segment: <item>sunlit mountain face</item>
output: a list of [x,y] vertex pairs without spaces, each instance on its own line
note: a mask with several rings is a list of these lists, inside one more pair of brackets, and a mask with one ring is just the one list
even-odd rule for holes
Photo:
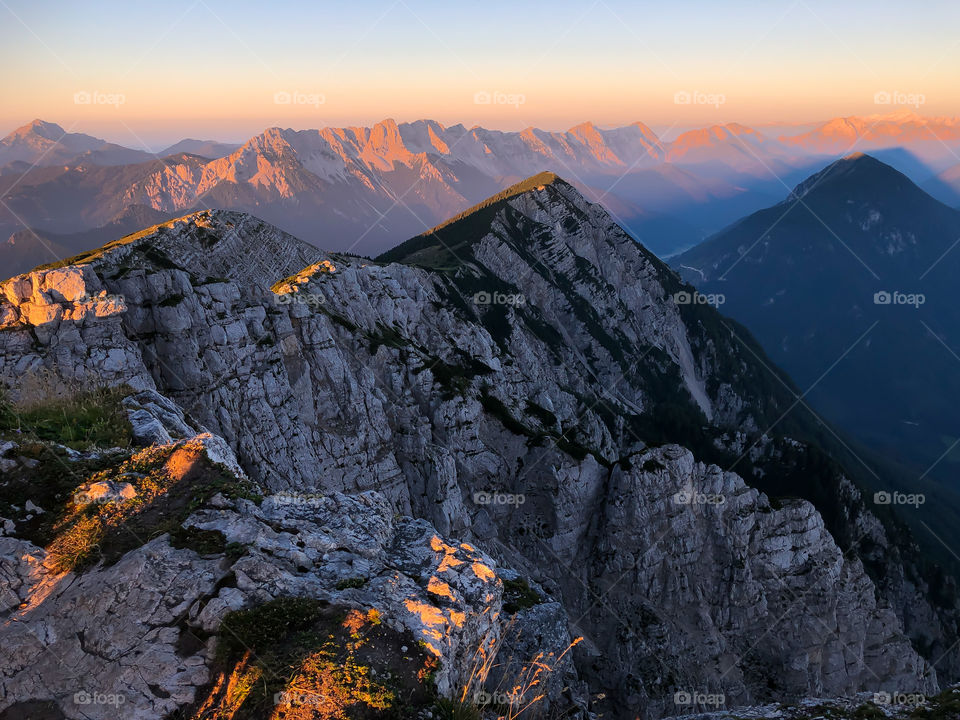
[[373,255],[524,177],[546,170],[563,171],[586,196],[605,205],[634,237],[664,257],[689,247],[747,213],[771,204],[788,188],[851,147],[864,145],[919,183],[928,183],[948,202],[952,196],[953,148],[960,145],[960,126],[956,122],[896,113],[892,116],[836,119],[801,134],[785,135],[780,128],[757,129],[734,123],[687,131],[666,142],[643,123],[606,129],[587,122],[560,133],[531,128],[517,133],[424,120],[401,124],[388,120],[369,127],[301,130],[270,128],[238,147],[213,141],[183,140],[155,156],[68,132],[53,124],[35,120],[0,141],[0,192],[10,191],[0,212],[0,233],[10,238],[0,252],[13,273],[129,229],[123,218],[135,213],[161,219],[206,206],[248,210],[319,246]]

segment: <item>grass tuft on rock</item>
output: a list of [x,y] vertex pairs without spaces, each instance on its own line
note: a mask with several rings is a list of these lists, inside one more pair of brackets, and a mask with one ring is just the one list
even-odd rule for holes
[[0,435],[16,439],[30,438],[62,444],[76,450],[86,450],[93,448],[129,447],[131,443],[131,427],[121,401],[131,392],[129,388],[123,387],[104,387],[81,390],[60,389],[59,393],[54,389],[47,393],[35,393],[37,398],[15,403],[8,400],[5,393],[0,395]]
[[543,602],[539,594],[530,587],[526,579],[522,578],[517,578],[512,580],[505,579],[503,582],[504,587],[503,596],[503,610],[509,614],[514,614],[522,610],[528,609]]
[[214,666],[214,679],[205,698],[192,708],[184,708],[173,717],[194,720],[213,717],[229,717],[236,720],[328,718],[332,720],[396,720],[419,716],[424,709],[436,710],[438,701],[433,679],[438,660],[418,646],[410,633],[400,633],[381,623],[379,611],[333,606],[312,598],[281,597],[252,608],[227,613],[220,624]]
[[479,709],[470,703],[442,698],[437,701],[434,716],[439,720],[482,720],[482,716]]
[[338,582],[336,586],[337,590],[355,589],[363,587],[368,581],[366,577],[353,577],[351,578],[346,578]]

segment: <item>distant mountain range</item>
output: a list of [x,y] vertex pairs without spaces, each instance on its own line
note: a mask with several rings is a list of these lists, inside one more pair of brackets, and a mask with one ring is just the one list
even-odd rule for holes
[[835,162],[796,187],[782,203],[751,215],[672,261],[677,268],[706,295],[723,296],[721,311],[747,325],[772,357],[807,391],[809,403],[864,444],[901,463],[915,480],[936,478],[960,490],[955,474],[960,467],[960,421],[955,400],[960,393],[960,310],[955,290],[960,268],[960,213],[929,196],[902,173],[868,155],[856,154]]
[[247,210],[318,246],[373,255],[521,179],[543,171],[562,172],[586,197],[603,203],[626,229],[658,255],[669,256],[692,246],[743,215],[773,204],[783,191],[853,147],[873,150],[918,182],[939,183],[949,189],[960,141],[959,121],[903,115],[836,119],[789,136],[778,129],[770,134],[736,123],[686,131],[668,142],[641,122],[608,130],[587,122],[560,133],[531,128],[516,133],[423,120],[399,124],[389,119],[370,127],[328,128],[298,131],[271,127],[240,146],[201,140],[183,140],[156,156],[65,131],[60,126],[37,120],[19,129],[0,142],[0,239],[29,228],[0,248],[0,260],[13,273],[114,238],[116,218],[133,206],[148,208],[164,219],[206,207]]

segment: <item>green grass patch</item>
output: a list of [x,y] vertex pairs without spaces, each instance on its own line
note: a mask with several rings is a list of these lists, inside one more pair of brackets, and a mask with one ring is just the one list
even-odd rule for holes
[[323,617],[325,608],[322,602],[314,599],[289,597],[277,599],[253,608],[229,613],[222,621],[217,646],[217,657],[221,660],[237,660],[249,649],[256,653],[267,652],[280,640],[292,634],[305,632]]
[[851,716],[852,720],[886,720],[886,714],[875,705],[871,704],[864,704],[856,709]]
[[363,587],[368,581],[368,579],[364,577],[354,577],[341,580],[337,583],[336,588],[341,591],[343,590],[359,588]]
[[437,702],[435,708],[434,717],[438,720],[482,720],[482,716],[480,711],[477,707],[466,702],[452,700],[445,698],[440,698]]
[[511,580],[503,580],[504,589],[503,594],[503,610],[509,614],[514,614],[522,610],[530,608],[543,602],[539,594],[530,587],[526,579],[522,578],[518,578]]
[[908,716],[909,720],[957,720],[960,716],[960,688],[955,687],[946,690],[928,700],[927,706],[915,708]]
[[85,450],[95,447],[129,447],[131,443],[131,427],[121,401],[132,391],[126,387],[92,389],[59,396],[54,395],[26,403],[13,404],[0,395],[0,435],[20,439],[26,437],[65,445],[76,450]]
[[227,547],[226,538],[220,530],[212,530],[200,529],[192,526],[188,527],[178,526],[170,531],[170,543],[172,547],[180,549],[186,548],[191,549],[202,555],[226,553]]

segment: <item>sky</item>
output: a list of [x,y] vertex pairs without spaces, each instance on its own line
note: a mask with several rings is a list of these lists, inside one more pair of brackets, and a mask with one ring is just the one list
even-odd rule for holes
[[67,3],[42,0],[0,0],[0,136],[37,117],[133,147],[157,148],[188,136],[239,142],[270,126],[302,128],[371,124],[388,117],[404,122],[423,118],[503,129],[564,129],[588,119],[603,127],[642,121],[661,132],[734,120],[753,125],[809,122],[843,115],[884,113],[905,108],[927,115],[960,115],[960,3],[926,0],[922,3],[849,0],[680,0],[649,2],[614,0],[486,0],[482,3],[423,0],[364,0],[360,2],[321,2],[186,0]]

